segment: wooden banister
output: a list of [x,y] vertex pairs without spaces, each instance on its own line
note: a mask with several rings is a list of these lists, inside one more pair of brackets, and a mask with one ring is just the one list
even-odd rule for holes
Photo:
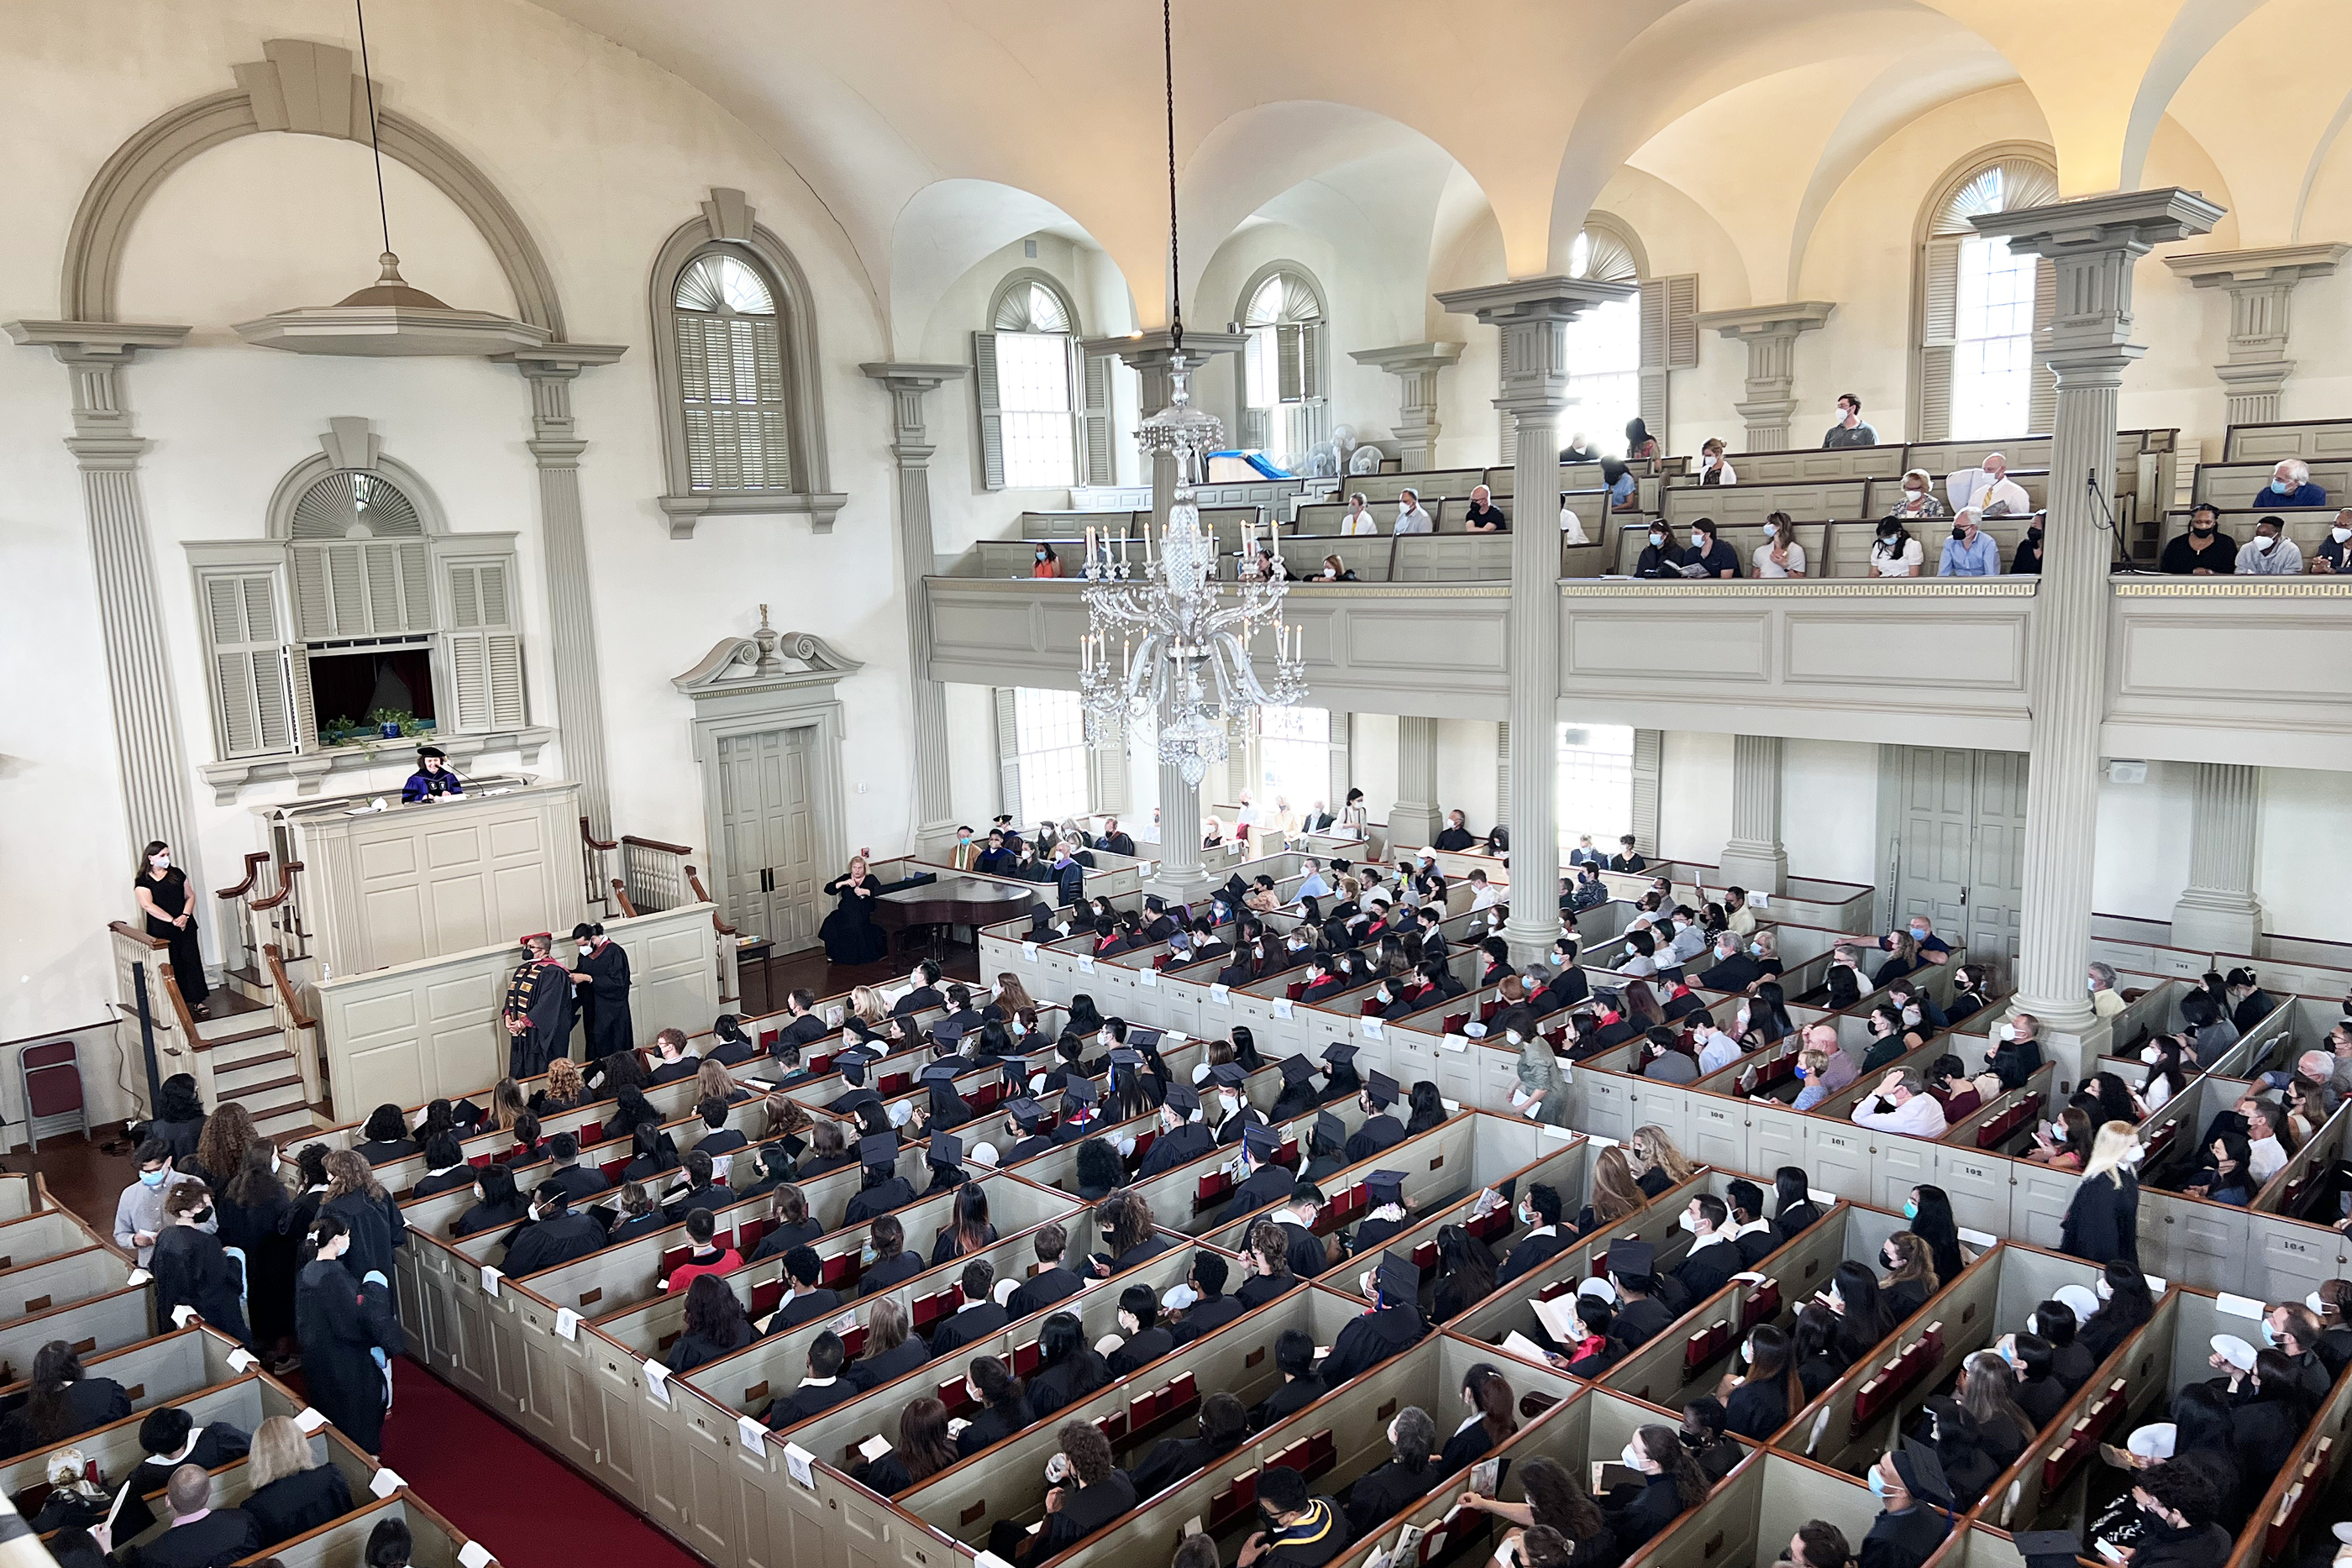
[[712,924],[717,934],[730,936],[736,934],[736,929],[720,919],[715,906],[716,903],[699,881],[698,868],[689,863],[683,867],[685,878],[698,902],[713,903]]
[[617,847],[616,841],[603,841],[594,837],[590,828],[590,817],[583,815],[578,818],[582,839],[586,847],[602,852],[608,852]]
[[691,846],[673,844],[634,836],[625,836],[618,841],[624,844],[682,857],[694,852]]
[[112,933],[137,942],[144,946],[152,951],[167,951],[170,944],[165,940],[153,937],[124,922],[117,921],[110,923],[109,928]]
[[[176,1017],[182,1036],[191,1049],[200,1048],[196,1022],[173,977],[172,965],[165,963],[158,966],[161,983],[173,1013]],[[180,1055],[179,1048],[165,1044],[163,1048],[167,1054]]]
[[245,876],[237,885],[217,891],[215,896],[221,900],[241,897],[251,891],[256,883],[258,866],[270,859],[269,852],[252,852],[244,856]]
[[283,868],[279,891],[269,898],[254,901],[250,907],[257,913],[276,908],[284,903],[292,892],[297,875],[303,870],[304,862],[299,860],[287,862]]
[[316,1027],[316,1019],[303,1010],[296,990],[286,973],[280,950],[276,944],[264,944],[261,950],[268,966],[270,981],[280,998],[291,1020],[297,1028],[310,1029]]
[[635,918],[638,913],[631,902],[625,884],[621,879],[615,878],[611,883],[614,896],[625,915]]

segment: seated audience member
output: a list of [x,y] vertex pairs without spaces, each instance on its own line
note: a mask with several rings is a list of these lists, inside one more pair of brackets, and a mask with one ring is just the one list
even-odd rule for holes
[[2168,542],[2158,560],[2161,572],[2173,575],[2233,575],[2239,552],[2236,541],[2220,528],[2219,510],[2209,503],[2200,503],[2191,509],[2189,529]]
[[1168,1437],[1158,1441],[1131,1473],[1137,1496],[1149,1498],[1215,1462],[1239,1447],[1246,1435],[1247,1409],[1235,1396],[1220,1390],[1202,1398],[1197,1418],[1197,1435],[1189,1438]]
[[2021,535],[2011,557],[2009,570],[2012,575],[2039,575],[2042,570],[2043,551],[2043,540],[2046,524],[2046,510],[2038,510],[2032,513],[2028,526]]
[[1003,1330],[1010,1321],[1006,1309],[992,1298],[996,1270],[985,1259],[974,1259],[965,1263],[959,1276],[961,1302],[956,1311],[933,1325],[929,1337],[934,1355],[946,1355]]
[[1622,1463],[1643,1475],[1644,1483],[1639,1490],[1629,1485],[1614,1489],[1600,1502],[1618,1542],[1633,1557],[1645,1544],[1705,1499],[1706,1480],[1680,1442],[1676,1428],[1658,1424],[1639,1427],[1621,1453]]
[[1353,582],[1359,580],[1359,574],[1346,566],[1342,558],[1336,553],[1325,556],[1319,571],[1309,580],[1329,582]]
[[803,1243],[791,1247],[783,1254],[784,1277],[790,1288],[761,1328],[763,1334],[780,1332],[839,1310],[841,1301],[838,1291],[822,1286],[823,1260],[814,1248]]
[[1807,562],[1804,549],[1796,541],[1794,526],[1786,511],[1775,511],[1768,516],[1763,525],[1765,542],[1757,547],[1751,559],[1754,575],[1759,578],[1801,579],[1806,576]]
[[684,1374],[746,1347],[758,1336],[739,1299],[723,1280],[709,1274],[698,1276],[687,1291],[683,1329],[664,1359],[673,1374]]
[[[363,1141],[355,1146],[357,1152],[372,1166],[382,1165],[419,1153],[420,1145],[408,1135],[404,1118],[399,1105],[386,1103],[377,1107],[369,1116],[362,1129]],[[231,1173],[212,1173],[215,1181],[225,1181]]]
[[1897,518],[1891,517],[1881,520],[1877,526],[1870,557],[1872,576],[1886,578],[1906,578],[1917,576],[1924,558],[1921,542]]
[[1762,1442],[1788,1423],[1806,1402],[1791,1334],[1767,1322],[1752,1329],[1741,1348],[1739,1371],[1727,1374],[1717,1386],[1716,1396],[1723,1399],[1724,1424],[1727,1430]]
[[37,1352],[32,1364],[29,1391],[16,1406],[0,1417],[0,1458],[12,1458],[38,1448],[63,1443],[96,1427],[129,1416],[132,1408],[128,1392],[114,1378],[86,1375],[79,1354],[66,1340],[49,1340]]
[[1874,1460],[1870,1472],[1871,1489],[1880,1500],[1882,1508],[1858,1549],[1859,1568],[1917,1568],[1942,1545],[1953,1529],[1955,1499],[1942,1465],[1930,1445],[1912,1439],[1898,1438],[1899,1445]]
[[258,1553],[264,1545],[255,1519],[239,1507],[214,1507],[215,1478],[192,1461],[173,1470],[164,1490],[172,1523],[162,1536],[125,1552],[126,1560],[141,1568],[203,1568],[233,1563]]
[[2234,1130],[2222,1130],[2208,1143],[2206,1162],[2190,1175],[2183,1189],[2188,1195],[2242,1208],[2249,1205],[2256,1186],[2250,1170],[2251,1152],[2247,1137]]
[[1430,534],[1434,532],[1434,523],[1430,514],[1422,507],[1417,492],[1407,487],[1400,492],[1397,515],[1391,530],[1394,535]]
[[250,1448],[249,1434],[228,1421],[215,1421],[198,1427],[187,1410],[161,1405],[148,1411],[139,1427],[138,1442],[144,1457],[129,1476],[130,1499],[121,1506],[115,1528],[125,1540],[144,1531],[154,1520],[145,1498],[163,1488],[180,1469],[192,1466],[209,1472],[247,1456]]
[[1876,1130],[1930,1139],[1941,1137],[1948,1128],[1947,1113],[1933,1095],[1928,1094],[1916,1069],[1898,1068],[1888,1071],[1873,1092],[1855,1104],[1851,1118],[1856,1124]]
[[1120,1293],[1117,1312],[1118,1333],[1107,1336],[1097,1347],[1109,1346],[1108,1364],[1113,1378],[1124,1378],[1176,1348],[1171,1330],[1159,1324],[1160,1307],[1159,1297],[1150,1285],[1129,1284]]
[[571,1212],[571,1199],[562,1186],[551,1180],[542,1184],[534,1195],[527,1220],[508,1243],[502,1264],[504,1272],[518,1278],[584,1257],[604,1247],[608,1239],[604,1225],[592,1214]]
[[686,1227],[689,1244],[688,1256],[663,1281],[663,1291],[672,1293],[688,1290],[695,1280],[706,1274],[723,1274],[741,1266],[743,1260],[738,1249],[731,1246],[721,1248],[715,1243],[716,1216],[708,1208],[697,1207],[687,1213]]
[[1987,517],[2021,516],[2032,510],[2032,502],[2024,488],[2008,477],[2006,458],[1999,453],[1988,454],[1979,467],[1951,475],[1947,488],[1955,515],[1972,507]]
[[1868,446],[1879,444],[1874,427],[1860,419],[1861,405],[1858,397],[1852,393],[1843,393],[1837,401],[1838,419],[1824,435],[1822,444],[1822,449]]
[[1268,1467],[1261,1471],[1256,1491],[1261,1516],[1267,1527],[1250,1534],[1235,1558],[1235,1568],[1253,1568],[1263,1562],[1280,1568],[1318,1568],[1339,1555],[1349,1543],[1343,1512],[1334,1498],[1313,1495],[1302,1472],[1285,1467]]
[[1635,477],[1626,465],[1613,458],[1604,457],[1601,459],[1601,475],[1607,496],[1608,509],[1613,512],[1628,512],[1640,510]]
[[1418,1308],[1419,1270],[1410,1260],[1387,1251],[1359,1282],[1374,1303],[1370,1309],[1349,1321],[1339,1333],[1321,1369],[1327,1385],[1337,1386],[1410,1347],[1429,1333],[1429,1325]]
[[1809,1110],[1851,1085],[1860,1074],[1859,1065],[1842,1049],[1834,1025],[1811,1025],[1804,1030],[1795,1073],[1801,1086],[1792,1104],[1796,1110]]
[[1671,1270],[1672,1277],[1682,1285],[1694,1303],[1721,1290],[1739,1269],[1738,1252],[1729,1233],[1729,1210],[1722,1199],[1710,1193],[1699,1193],[1688,1201],[1682,1218],[1682,1228],[1695,1239],[1681,1262]]
[[1887,515],[1891,518],[1909,520],[1920,519],[1932,520],[1947,516],[1947,507],[1933,494],[1931,476],[1924,469],[1913,468],[1902,476],[1903,497]]
[[2186,1460],[2175,1458],[2137,1472],[2131,1494],[2146,1522],[2140,1544],[2133,1551],[2131,1561],[2147,1568],[2220,1568],[2230,1557],[2235,1542],[2231,1531],[2220,1521],[2224,1514],[2224,1501],[2208,1473]]
[[1981,513],[1973,507],[1958,510],[1949,537],[1943,544],[1937,574],[1940,577],[1989,577],[2000,573],[1999,548],[1993,539],[1980,530]]
[[1428,1414],[1418,1406],[1406,1406],[1389,1420],[1385,1434],[1391,1456],[1354,1482],[1345,1498],[1349,1538],[1359,1540],[1432,1490],[1439,1476],[1431,1472],[1437,1445],[1435,1427]]
[[1027,1381],[1027,1396],[1034,1418],[1046,1420],[1063,1407],[1084,1398],[1109,1384],[1111,1377],[1105,1357],[1087,1340],[1083,1324],[1076,1313],[1066,1311],[1051,1313],[1040,1327],[1038,1337],[1039,1363]]
[[1328,1390],[1316,1367],[1316,1346],[1311,1336],[1300,1330],[1291,1329],[1280,1333],[1275,1343],[1275,1360],[1283,1380],[1250,1414],[1250,1428],[1259,1432],[1299,1411]]
[[2352,507],[2339,511],[2330,529],[2328,536],[2306,559],[2306,572],[2317,575],[2342,574],[2352,570]]
[[1941,1104],[1948,1127],[1964,1120],[1982,1108],[1982,1097],[1961,1058],[1948,1054],[1937,1059],[1929,1071],[1929,1091]]
[[2078,1173],[2084,1171],[2090,1157],[2096,1129],[2088,1113],[2082,1106],[2066,1105],[2054,1124],[2035,1128],[2034,1145],[2024,1153],[2026,1160],[2059,1170]]
[[1698,518],[1688,527],[1689,546],[1681,561],[1681,575],[1686,578],[1711,579],[1736,579],[1741,575],[1736,550],[1717,537],[1717,526],[1711,518]]
[[948,1433],[948,1420],[944,1406],[936,1397],[919,1396],[900,1408],[897,1447],[871,1461],[853,1467],[850,1479],[885,1497],[894,1497],[953,1463],[959,1457]]
[[1493,505],[1490,488],[1483,484],[1473,487],[1464,520],[1466,532],[1499,533],[1508,531],[1508,517]]
[[2267,515],[2257,521],[2252,538],[2241,549],[2235,562],[2235,575],[2303,575],[2304,564],[2300,548],[2285,534],[2284,519]]
[[874,1218],[867,1228],[877,1260],[863,1270],[857,1282],[861,1296],[872,1294],[919,1273],[926,1265],[921,1255],[906,1251],[904,1228],[897,1217],[887,1214]]
[[1888,1273],[1881,1284],[1881,1295],[1890,1314],[1897,1320],[1906,1319],[1923,1307],[1940,1284],[1929,1242],[1915,1233],[1898,1230],[1888,1238],[1880,1249],[1880,1262]]
[[2307,465],[2299,458],[2286,458],[2275,465],[2271,481],[2255,497],[2256,503],[2265,506],[2296,507],[2322,507],[2327,502],[2325,488],[2311,482]]

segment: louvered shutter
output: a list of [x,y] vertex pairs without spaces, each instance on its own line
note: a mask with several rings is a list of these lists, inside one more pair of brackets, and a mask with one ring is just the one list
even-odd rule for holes
[[1302,326],[1295,323],[1279,324],[1275,328],[1277,368],[1277,398],[1280,402],[1295,403],[1303,397],[1303,380],[1301,368]]
[[1659,855],[1660,808],[1662,790],[1662,730],[1638,728],[1634,731],[1632,767],[1632,821],[1628,829],[1636,836],[1636,847],[1648,856]]
[[1328,397],[1323,372],[1327,324],[1319,320],[1302,323],[1300,327],[1300,356],[1301,396],[1308,401]]
[[996,333],[982,329],[973,333],[975,403],[979,421],[980,447],[984,488],[992,491],[1005,488],[1004,441],[996,354]]
[[205,582],[205,609],[223,758],[264,755],[294,749],[293,704],[287,652],[273,596],[270,572],[207,577]]
[[1510,725],[1507,720],[1498,723],[1496,752],[1497,769],[1496,794],[1494,821],[1498,823],[1509,823],[1511,810],[1511,771]]
[[1666,301],[1666,364],[1669,369],[1693,369],[1699,363],[1698,297],[1698,278],[1696,275],[1676,275],[1664,279]]
[[455,688],[456,728],[474,732],[519,728],[528,722],[520,639],[510,622],[508,562],[454,563],[449,569],[452,628],[448,638],[449,662]]
[[1941,236],[1929,239],[1924,248],[1922,338],[1919,363],[1919,426],[1915,438],[1925,443],[1949,439],[1954,350],[1957,339],[1958,277],[1963,236]]
[[705,328],[719,323],[699,314],[681,311],[675,315],[681,396],[690,487],[698,493],[714,489],[716,467],[710,416],[710,379]]
[[1667,278],[1644,279],[1639,284],[1640,348],[1638,380],[1638,408],[1646,427],[1663,452],[1667,449],[1670,329],[1671,316]]
[[1257,408],[1248,408],[1244,410],[1243,423],[1243,447],[1247,450],[1265,452],[1272,447],[1270,411]]
[[1113,394],[1115,357],[1105,354],[1083,355],[1081,434],[1083,460],[1079,470],[1086,485],[1107,486],[1116,483],[1113,444]]
[[2053,431],[2057,382],[2042,354],[2048,333],[2054,322],[2056,285],[2053,262],[2045,257],[2036,261],[2033,322],[2034,333],[2027,430],[2036,434]]
[[1011,817],[1016,824],[1025,820],[1022,800],[1015,690],[1012,688],[994,688],[995,740],[999,776],[999,811]]
[[1352,751],[1353,713],[1332,712],[1329,720],[1330,747],[1327,807],[1336,820],[1344,803],[1347,791],[1352,786],[1353,768]]

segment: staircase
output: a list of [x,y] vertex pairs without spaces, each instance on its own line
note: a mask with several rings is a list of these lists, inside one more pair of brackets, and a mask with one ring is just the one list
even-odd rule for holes
[[[307,973],[310,960],[297,957],[289,966],[274,944],[251,950],[250,961],[230,967],[211,992],[204,1018],[194,1015],[168,972],[167,949],[125,925],[113,925],[118,973],[118,1013],[128,1029],[138,1029],[136,998],[142,990],[148,998],[161,1075],[186,1072],[195,1078],[203,1103],[213,1108],[232,1102],[244,1105],[261,1134],[280,1141],[302,1135],[322,1124],[312,1107],[325,1101],[316,1065],[314,1022],[302,1009],[299,974]],[[131,969],[144,971],[134,985]]]

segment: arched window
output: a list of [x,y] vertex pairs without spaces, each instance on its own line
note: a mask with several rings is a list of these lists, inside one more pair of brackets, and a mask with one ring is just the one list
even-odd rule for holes
[[793,257],[774,235],[756,224],[740,191],[713,189],[698,217],[672,233],[656,261],[649,286],[657,390],[663,423],[667,489],[660,501],[675,537],[689,537],[703,515],[807,513],[816,531],[827,531],[845,497],[829,491],[813,295]]
[[1074,304],[1056,280],[1037,269],[1023,268],[1000,284],[990,308],[990,327],[974,334],[975,395],[984,487],[1066,487],[1076,484],[1109,482],[1108,357],[1085,357],[1077,346],[1080,329]]
[[1919,353],[1916,374],[1916,439],[1926,441],[2000,438],[2049,430],[2054,416],[2054,378],[2033,356],[2033,335],[2054,313],[2054,270],[2045,259],[2011,252],[2006,241],[1979,235],[1969,220],[1975,216],[2045,204],[2058,199],[2055,172],[2042,156],[2023,150],[2003,150],[1974,158],[1938,189],[1923,214],[1918,285]]
[[[1642,413],[1643,311],[1639,297],[1606,303],[1584,313],[1565,328],[1568,406],[1559,418],[1556,445],[1565,448],[1569,438],[1581,433],[1605,455],[1622,456],[1626,423]],[[1603,281],[1636,282],[1643,267],[1628,236],[1611,225],[1588,223],[1570,246],[1569,277]]]
[[1242,446],[1263,452],[1283,467],[1300,472],[1312,447],[1329,437],[1328,317],[1321,290],[1314,279],[1295,263],[1278,262],[1259,270],[1244,288],[1239,312],[1246,338],[1241,366]]

